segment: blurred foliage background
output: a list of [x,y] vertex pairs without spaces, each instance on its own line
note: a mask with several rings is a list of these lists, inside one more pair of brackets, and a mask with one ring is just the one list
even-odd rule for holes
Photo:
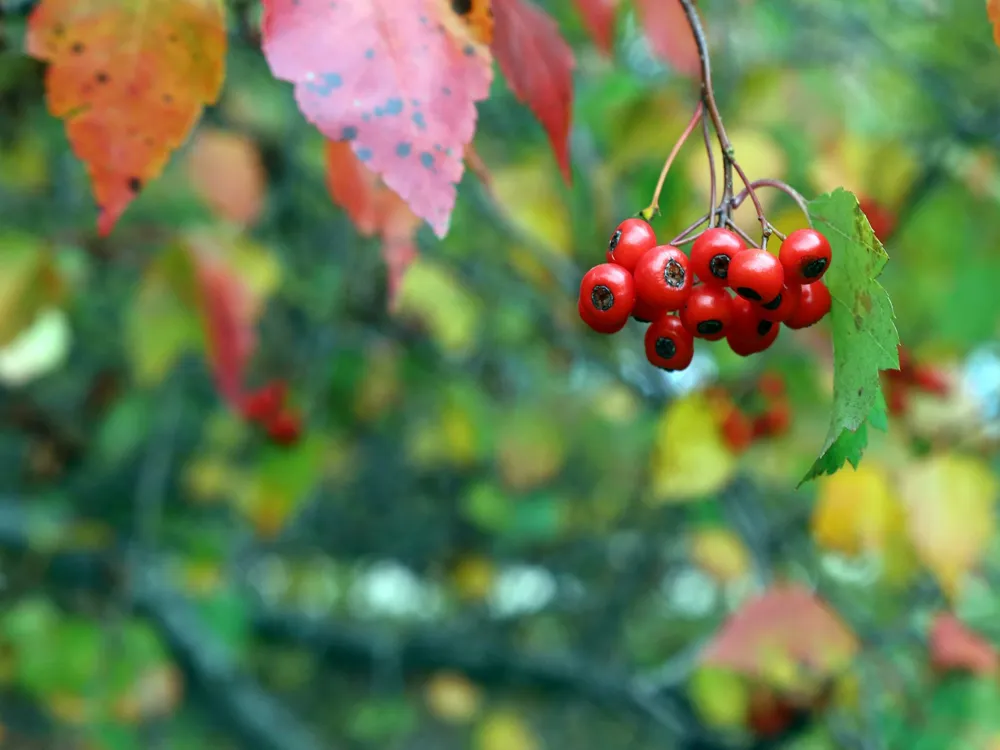
[[[235,6],[225,92],[159,180],[145,189],[110,238],[98,239],[86,175],[44,105],[42,66],[21,54],[24,17],[8,13],[0,72],[0,564],[0,748],[542,749],[547,748],[998,748],[1000,698],[991,643],[999,637],[996,432],[1000,415],[998,144],[1000,62],[981,0],[704,0],[718,100],[749,176],[783,178],[809,196],[843,185],[861,196],[892,258],[882,280],[893,299],[902,340],[916,358],[945,372],[952,387],[946,397],[917,393],[873,442],[861,468],[794,489],[824,440],[831,395],[831,353],[825,328],[785,333],[766,355],[742,361],[723,347],[701,347],[690,370],[668,375],[646,365],[638,329],[607,340],[586,331],[573,305],[582,269],[601,260],[612,227],[647,203],[663,159],[694,107],[693,83],[652,59],[630,8],[620,13],[613,60],[595,52],[569,0],[544,2],[578,52],[571,188],[562,183],[542,129],[497,79],[474,141],[491,181],[466,174],[449,236],[439,243],[426,228],[390,314],[379,241],[361,239],[327,194],[323,140],[297,113],[289,86],[273,80],[256,44],[254,4]],[[305,420],[304,439],[288,449],[272,445],[218,399],[183,254],[190,243],[214,243],[262,302],[252,380],[286,379]],[[707,664],[700,651],[732,613],[779,581],[815,589],[846,626],[848,646],[812,665],[828,691],[793,663],[744,668]],[[752,410],[761,373],[781,375],[793,409],[790,431],[735,453],[723,438],[715,411],[719,392]],[[667,181],[657,233],[671,237],[705,211],[709,197],[704,152],[694,138]],[[957,676],[928,628],[944,608],[980,634]],[[789,231],[804,221],[780,194],[763,193],[775,225]],[[814,655],[835,649],[822,628],[803,621]],[[808,698],[775,714],[760,703],[805,692]],[[798,617],[794,602],[764,618],[776,628]],[[738,213],[748,231],[756,222],[747,204]]]

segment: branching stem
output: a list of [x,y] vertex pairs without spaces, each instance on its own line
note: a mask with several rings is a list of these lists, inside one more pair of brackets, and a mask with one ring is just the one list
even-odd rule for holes
[[693,131],[699,121],[703,119],[704,107],[703,103],[699,102],[688,124],[675,144],[664,163],[650,203],[640,214],[647,221],[659,214],[659,199],[668,173],[681,148]]

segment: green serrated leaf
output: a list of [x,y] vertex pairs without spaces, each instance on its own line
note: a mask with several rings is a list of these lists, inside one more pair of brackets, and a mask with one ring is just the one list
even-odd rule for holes
[[847,462],[857,467],[867,443],[867,422],[882,429],[887,423],[885,401],[881,394],[879,371],[898,367],[898,339],[891,302],[886,292],[876,280],[889,258],[874,233],[854,194],[839,188],[810,202],[809,211],[812,226],[825,234],[831,244],[833,260],[824,279],[831,293],[832,301],[830,316],[833,332],[835,368],[834,375],[834,401],[827,437],[819,456],[800,484],[821,475],[834,473]]

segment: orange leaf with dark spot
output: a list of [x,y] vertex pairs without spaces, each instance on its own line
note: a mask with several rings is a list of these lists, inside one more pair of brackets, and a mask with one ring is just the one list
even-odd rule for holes
[[994,646],[963,624],[955,615],[946,612],[936,615],[930,628],[929,647],[932,662],[938,669],[966,671],[973,674],[986,676],[995,674],[998,667],[998,653]]
[[451,8],[464,22],[473,38],[478,42],[487,46],[492,43],[494,23],[492,9],[492,0],[450,0]]
[[585,25],[596,46],[606,54],[610,54],[613,47],[613,37],[616,13],[620,0],[574,0]]
[[700,75],[700,60],[695,40],[680,0],[636,0],[636,6],[640,21],[654,54],[666,62],[679,74],[690,77],[694,77]]
[[563,175],[568,183],[571,178],[568,147],[568,139],[571,123],[573,99],[572,73],[575,67],[575,59],[572,50],[563,38],[555,21],[542,10],[528,0],[495,0],[494,7],[495,24],[493,50],[510,88],[520,101],[526,103],[547,132],[553,150]]
[[43,0],[28,19],[27,52],[49,63],[45,79],[49,112],[66,120],[67,137],[76,155],[86,164],[99,210],[98,231],[107,235],[142,187],[160,174],[171,152],[184,142],[206,104],[215,102],[223,82],[226,41],[224,6],[217,0]]

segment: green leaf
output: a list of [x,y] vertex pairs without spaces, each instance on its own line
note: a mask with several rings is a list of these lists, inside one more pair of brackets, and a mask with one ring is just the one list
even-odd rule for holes
[[800,484],[821,475],[834,473],[848,462],[857,467],[867,443],[867,421],[882,429],[887,423],[885,403],[881,394],[879,371],[898,367],[898,339],[891,302],[886,292],[876,280],[889,258],[876,237],[854,194],[839,188],[810,202],[809,212],[812,225],[827,236],[831,244],[833,261],[825,277],[832,299],[830,318],[832,324],[835,366],[834,377],[834,401],[827,437],[819,456]]

